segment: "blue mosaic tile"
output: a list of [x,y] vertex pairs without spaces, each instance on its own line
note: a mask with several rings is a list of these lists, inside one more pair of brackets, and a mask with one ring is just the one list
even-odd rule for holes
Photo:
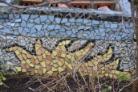
[[35,25],[34,27],[39,31],[41,31],[42,27],[42,25]]
[[48,20],[48,17],[44,15],[41,15],[40,17],[40,21],[42,22],[46,22],[44,21]]
[[39,24],[41,23],[40,18],[36,18],[35,20],[34,18],[34,23]]
[[22,20],[27,21],[28,21],[30,15],[23,15],[25,14],[21,15]]

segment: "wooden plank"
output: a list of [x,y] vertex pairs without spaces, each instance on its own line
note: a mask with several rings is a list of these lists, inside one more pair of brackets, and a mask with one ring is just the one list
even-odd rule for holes
[[93,2],[94,8],[98,9],[97,8],[104,6],[108,6],[110,9],[115,10],[116,2],[112,1],[95,1]]
[[87,1],[81,0],[79,1],[71,1],[70,4],[75,4],[80,3],[78,4],[82,3],[89,4],[91,3],[91,1]]
[[93,1],[94,5],[96,3],[110,3],[111,4],[116,3],[114,0],[112,1]]
[[29,2],[36,3],[40,3],[44,1],[42,0],[22,0],[22,2]]
[[31,8],[26,9],[30,11],[33,10],[47,12],[52,12],[67,13],[73,13],[77,14],[80,13],[81,15],[81,13],[93,15],[97,15],[97,14],[101,15],[112,16],[112,17],[114,16],[123,17],[121,16],[127,17],[129,16],[123,15],[123,12],[117,11],[111,11],[113,12],[106,11],[102,11],[94,9],[79,9],[73,8],[75,9],[67,8],[56,8],[52,7],[54,8],[43,7],[39,8],[40,7],[29,7]]

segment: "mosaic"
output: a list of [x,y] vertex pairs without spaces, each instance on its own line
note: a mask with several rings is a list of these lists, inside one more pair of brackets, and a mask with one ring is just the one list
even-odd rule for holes
[[[77,45],[72,48],[76,48],[76,51],[72,52],[69,52],[63,45],[70,44],[69,41],[62,41],[67,44],[63,44],[61,41],[62,46],[58,45],[54,47],[57,49],[52,49],[51,51],[47,50],[48,49],[42,46],[42,45],[47,43],[42,43],[41,38],[47,38],[49,37],[59,39],[76,39],[80,40],[82,39],[86,41],[92,40],[95,41],[96,47],[94,44],[94,49],[93,55],[90,60],[84,62],[86,63],[81,66],[82,67],[90,67],[94,65],[95,65],[95,63],[89,65],[90,62],[96,62],[97,67],[101,70],[101,74],[104,73],[102,68],[105,65],[100,63],[108,61],[114,62],[113,61],[117,62],[115,67],[113,62],[114,67],[113,72],[119,66],[120,66],[121,71],[125,69],[127,71],[132,68],[134,68],[135,56],[134,57],[135,51],[135,43],[130,41],[134,40],[133,39],[133,26],[131,22],[127,22],[123,25],[120,23],[116,22],[112,22],[93,20],[86,19],[64,18],[59,18],[54,16],[44,15],[25,15],[9,14],[9,15],[8,19],[2,19],[1,22],[1,26],[0,30],[2,39],[1,46],[3,48],[11,46],[7,51],[15,53],[16,57],[13,56],[12,60],[13,59],[14,64],[15,64],[14,60],[15,61],[19,63],[21,62],[21,67],[18,67],[18,70],[20,70],[24,72],[29,72],[30,75],[36,74],[40,75],[47,74],[51,75],[55,73],[54,72],[58,73],[62,72],[66,70],[73,70],[71,69],[75,66],[74,62],[75,63],[88,53],[88,50],[93,47],[89,44],[86,48],[81,48],[81,50],[77,52]],[[113,52],[113,49],[109,47],[109,46],[111,42],[112,46],[110,46],[115,48]],[[4,54],[7,58],[7,52],[3,52],[3,49],[1,53],[6,53]],[[85,75],[86,71],[78,70],[84,73],[81,74]],[[51,42],[55,44],[61,42],[52,41]],[[107,55],[106,50],[108,53],[108,49],[111,55]],[[117,65],[119,61],[121,61],[121,65]],[[102,53],[100,52],[104,53],[103,55],[99,55],[98,53]],[[39,38],[37,39],[39,40],[35,41],[33,40],[37,40],[33,38]],[[115,57],[112,61],[111,58],[114,56]],[[25,47],[29,45],[31,45],[31,47]],[[6,43],[2,41],[5,39]],[[106,66],[108,70],[108,67],[110,64]],[[29,42],[27,42],[26,44],[27,38]],[[105,48],[102,51],[101,48]],[[28,50],[32,50],[34,52],[32,52]],[[24,49],[24,48],[28,48],[29,49]],[[14,58],[18,58],[19,59],[14,59]],[[47,68],[42,68],[42,67],[46,67]],[[61,63],[61,65],[57,64]],[[52,47],[52,44],[51,46],[48,47]],[[128,61],[133,60],[130,62]],[[98,62],[96,61],[99,60]]]
[[[93,48],[94,44],[95,43],[90,42],[83,48],[79,49],[81,50],[71,52],[67,51],[66,46],[70,44],[72,42],[69,40],[65,40],[61,42],[59,42],[54,50],[51,51],[51,52],[42,46],[42,44],[41,40],[38,39],[34,45],[34,52],[36,54],[33,54],[26,50],[22,47],[18,45],[14,45],[6,49],[6,51],[13,52],[14,52],[17,57],[21,62],[21,67],[16,67],[17,70],[20,71],[29,73],[31,75],[37,74],[41,75],[46,74],[52,76],[56,74],[61,74],[59,73],[64,72],[67,70],[71,70],[75,67],[77,67],[80,60]],[[113,60],[115,61],[108,63],[110,64],[104,64],[113,57],[113,50],[110,46],[105,53],[101,54],[99,54],[93,57],[89,57],[89,59],[85,62],[78,67],[80,67],[78,71],[82,74],[80,75],[89,75],[94,76],[97,72],[97,75],[102,77],[102,76],[106,75],[104,76],[116,77],[116,74],[119,74],[119,71],[116,70],[118,66],[119,62],[119,59]],[[87,57],[86,58],[87,60]]]
[[[19,74],[34,77],[38,77],[55,78],[51,80],[53,81],[56,79],[59,81],[62,79],[64,85],[68,80],[62,78],[66,76],[66,74],[70,74],[69,78],[79,75],[84,81],[87,81],[87,76],[89,79],[85,86],[80,83],[83,80],[78,80],[73,84],[78,83],[77,85],[82,86],[81,88],[85,88],[89,85],[94,85],[94,89],[100,91],[93,91],[96,92],[105,92],[100,90],[107,88],[105,86],[111,87],[109,92],[116,92],[120,89],[116,85],[120,86],[119,82],[125,81],[127,82],[133,78],[135,73],[136,51],[136,45],[134,31],[134,26],[132,22],[131,18],[126,18],[126,16],[121,16],[121,18],[118,16],[107,16],[99,15],[101,16],[94,15],[86,10],[78,9],[65,9],[57,9],[45,7],[37,7],[33,8],[14,10],[8,11],[1,14],[0,19],[0,84],[1,86],[6,79],[5,74],[6,73],[18,75]],[[67,84],[61,87],[70,90],[74,87],[70,88]],[[90,91],[78,91],[67,91],[68,92],[92,92]],[[55,88],[51,85],[58,86],[62,83],[56,84],[57,85],[51,84],[49,88]],[[64,92],[60,91],[50,90],[49,92]],[[114,80],[119,84],[114,84]],[[40,90],[35,92],[41,92]],[[77,90],[79,89],[76,87]]]

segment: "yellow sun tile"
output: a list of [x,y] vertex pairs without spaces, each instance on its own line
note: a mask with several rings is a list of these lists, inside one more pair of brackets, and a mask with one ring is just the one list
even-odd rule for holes
[[38,65],[33,66],[36,68],[34,69],[39,69],[41,67]]
[[25,69],[20,70],[23,72],[27,72],[27,70]]
[[70,69],[73,69],[72,65],[66,62],[65,61],[65,65]]
[[21,61],[21,64],[25,64],[27,62],[25,61]]
[[46,61],[42,61],[41,63],[40,61],[40,65],[43,67],[46,67]]
[[45,69],[47,68],[43,68],[43,74],[45,74],[47,70]]
[[61,54],[61,57],[65,58],[66,56],[66,54]]
[[37,74],[38,74],[38,70],[34,70],[34,73]]
[[55,56],[57,55],[57,52],[53,51],[52,55]]
[[58,67],[59,67],[57,63],[52,65],[54,66],[53,67],[57,68]]
[[43,57],[44,56],[41,55],[37,56],[37,59],[40,61],[44,60],[43,59]]
[[34,67],[34,64],[30,63],[29,65],[30,67]]
[[19,72],[21,71],[21,67],[16,67],[16,71]]
[[61,66],[63,66],[64,65],[64,61],[58,61],[58,65]]
[[52,67],[52,70],[53,72],[58,71],[58,68]]
[[59,73],[64,71],[64,68],[60,67],[58,69]]
[[48,71],[47,74],[52,75],[53,73],[53,71]]

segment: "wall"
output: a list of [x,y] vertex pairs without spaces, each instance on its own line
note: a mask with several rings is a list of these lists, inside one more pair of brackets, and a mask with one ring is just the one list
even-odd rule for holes
[[[119,62],[112,65],[115,66],[113,70],[119,70],[128,71],[132,70],[135,66],[135,51],[134,32],[133,25],[130,21],[118,22],[112,22],[108,21],[91,19],[83,18],[60,18],[53,15],[26,14],[16,14],[11,13],[9,14],[3,14],[0,19],[0,59],[1,63],[8,64],[5,66],[1,66],[2,70],[7,71],[12,70],[16,70],[21,68],[22,72],[26,72],[32,74],[45,74],[43,73],[50,74],[54,72],[61,72],[67,69],[72,69],[74,64],[75,63],[65,63],[68,62],[72,62],[80,60],[84,56],[88,53],[90,48],[92,48],[90,55],[86,57],[86,61],[101,62],[106,63],[109,69],[111,62]],[[64,54],[62,58],[62,54],[57,55],[52,53],[58,53],[60,52]],[[64,63],[62,68],[57,61]],[[94,66],[95,62],[94,64],[88,64],[87,67]],[[44,64],[46,66],[42,66],[45,62],[49,62],[48,64]],[[45,67],[41,69],[45,73],[40,72],[41,67]],[[73,58],[68,58],[68,53],[71,57]],[[47,51],[46,55],[43,51]],[[68,43],[68,41],[69,40],[72,42]],[[91,43],[91,46],[87,45]],[[65,42],[68,38],[67,43]],[[59,46],[61,42],[61,47]],[[51,55],[49,56],[47,58],[47,55]],[[46,67],[51,66],[52,67]],[[46,59],[49,58],[51,59]]]
[[133,25],[131,22],[127,22],[121,23],[123,22],[117,23],[119,22],[100,21],[87,19],[82,19],[78,18],[78,19],[73,18],[67,19],[69,18],[58,18],[51,15],[52,16],[46,15],[38,15],[16,14],[8,14],[10,15],[5,15],[1,16],[4,18],[1,18],[0,31],[3,35],[8,34],[15,35],[13,36],[20,35],[34,37],[44,37],[48,36],[53,37],[61,37],[62,34],[62,37],[75,37],[83,39],[87,39],[112,40],[132,40],[133,38],[134,31],[133,29]]

